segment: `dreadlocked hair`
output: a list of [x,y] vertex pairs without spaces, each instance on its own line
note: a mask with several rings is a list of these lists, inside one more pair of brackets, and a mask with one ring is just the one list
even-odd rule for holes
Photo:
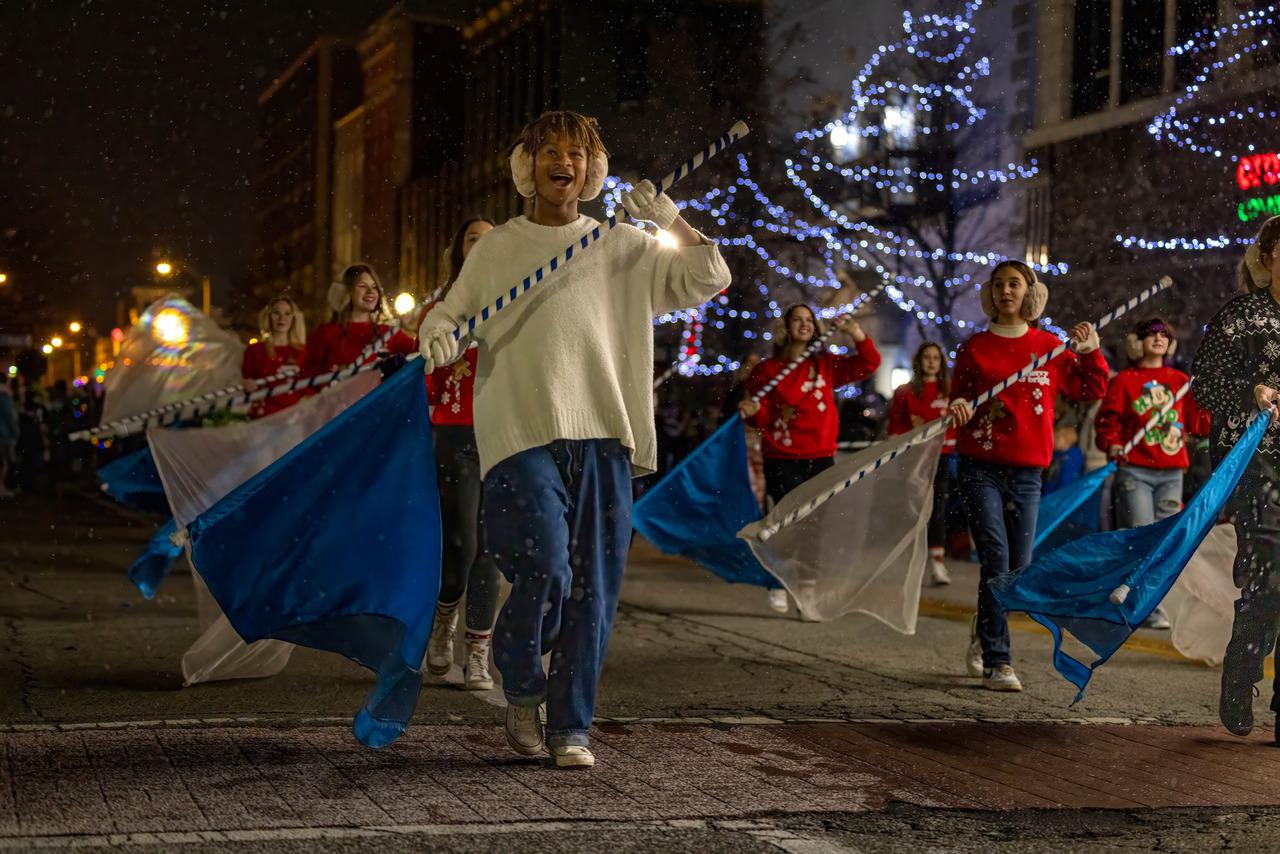
[[525,153],[532,157],[536,156],[538,150],[549,137],[562,136],[585,149],[588,157],[608,154],[600,135],[598,121],[593,117],[588,117],[572,111],[562,110],[545,112],[526,126],[520,134],[519,145]]

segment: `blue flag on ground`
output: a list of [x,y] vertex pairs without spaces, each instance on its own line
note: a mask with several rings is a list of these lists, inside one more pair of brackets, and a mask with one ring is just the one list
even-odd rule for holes
[[683,556],[693,560],[727,581],[776,588],[782,586],[757,560],[745,541],[738,539],[737,532],[763,516],[750,484],[744,425],[736,414],[677,465],[635,503],[632,514],[633,527],[663,552]]
[[169,514],[169,508],[165,498],[163,486],[149,446],[144,446],[139,450],[123,456],[97,469],[97,477],[103,491],[117,501],[125,505],[139,510]]
[[1081,507],[1098,493],[1106,479],[1116,470],[1115,463],[1108,463],[1105,467],[1090,472],[1059,489],[1044,493],[1040,501],[1034,545],[1037,552],[1056,530]]
[[247,643],[268,637],[344,655],[376,672],[377,684],[352,724],[356,737],[371,748],[387,745],[403,733],[414,710],[421,683],[420,665],[426,650],[440,584],[441,529],[428,408],[422,373],[411,363],[196,518],[187,528],[193,563],[235,629]]
[[[1270,421],[1265,415],[1257,418],[1200,491],[1180,513],[1145,527],[1092,534],[1047,554],[1018,573],[997,581],[992,587],[996,599],[1006,611],[1022,611],[1046,627],[1054,637],[1054,667],[1079,689],[1074,702],[1080,701],[1094,670],[1108,660],[1128,639],[1164,597],[1213,525],[1248,465]],[[1062,651],[1063,632],[1067,631],[1100,657],[1089,666]],[[1132,590],[1120,606],[1109,601],[1110,593],[1124,583]]]
[[153,599],[160,585],[170,573],[175,563],[182,553],[182,546],[174,544],[172,537],[176,532],[176,523],[172,517],[157,530],[149,540],[145,549],[127,570],[127,575],[146,599]]

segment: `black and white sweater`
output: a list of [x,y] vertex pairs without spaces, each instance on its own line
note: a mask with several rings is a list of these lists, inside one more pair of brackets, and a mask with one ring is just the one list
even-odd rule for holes
[[[1211,455],[1215,467],[1240,439],[1250,418],[1257,410],[1254,394],[1254,386],[1261,383],[1280,390],[1280,306],[1268,290],[1237,296],[1221,309],[1210,322],[1194,361],[1195,395],[1197,402],[1212,413]],[[1273,465],[1280,465],[1280,419],[1263,436],[1258,454]]]

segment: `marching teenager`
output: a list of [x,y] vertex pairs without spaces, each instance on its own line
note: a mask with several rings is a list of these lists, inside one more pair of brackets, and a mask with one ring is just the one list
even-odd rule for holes
[[[833,465],[839,428],[839,414],[835,392],[839,387],[871,377],[882,360],[873,342],[851,316],[846,316],[841,330],[855,343],[857,353],[851,356],[822,352],[813,353],[758,402],[750,398],[806,351],[812,341],[823,334],[822,324],[808,304],[795,304],[786,309],[781,319],[781,328],[775,337],[774,354],[753,368],[746,382],[747,398],[738,405],[744,422],[761,432],[766,496],[775,504],[793,489]],[[769,591],[769,606],[780,613],[788,610],[787,592],[779,586]]]
[[[258,386],[257,381],[280,373],[298,373],[305,355],[306,339],[305,319],[300,308],[294,300],[287,296],[279,296],[266,305],[259,314],[260,339],[245,349],[242,361],[242,372],[247,390],[254,391]],[[299,391],[253,402],[249,416],[257,418],[285,409],[297,402],[303,395]]]
[[983,687],[995,691],[1022,691],[1022,685],[1011,663],[1009,631],[1005,614],[990,591],[993,580],[1024,567],[1031,561],[1043,470],[1049,465],[1053,451],[1054,397],[1060,391],[1067,399],[1084,402],[1099,399],[1106,393],[1109,369],[1099,349],[1098,335],[1090,323],[1077,324],[1068,332],[1074,348],[1024,377],[975,411],[969,401],[1060,344],[1055,336],[1034,326],[1047,304],[1048,290],[1027,264],[1011,260],[998,263],[980,292],[983,309],[991,320],[988,329],[971,337],[957,352],[950,410],[957,432],[958,486],[981,563],[977,609],[965,664],[970,676],[981,677]]
[[[360,357],[366,347],[388,330],[392,315],[386,303],[384,289],[372,268],[363,263],[347,267],[330,289],[329,302],[334,314],[333,320],[318,327],[307,342],[304,370],[312,375],[347,366]],[[383,346],[383,350],[394,355],[407,355],[417,350],[414,340],[398,329]]]
[[[652,385],[654,315],[699,305],[728,286],[731,277],[717,246],[683,221],[674,202],[645,180],[621,199],[629,215],[664,228],[677,245],[671,249],[639,230],[623,224],[475,330],[479,346],[474,399],[475,426],[483,487],[485,547],[513,586],[495,628],[494,653],[508,703],[505,730],[509,745],[521,755],[538,756],[549,746],[557,767],[590,767],[594,762],[589,736],[598,683],[616,609],[631,533],[631,477],[652,472],[656,464]],[[607,172],[607,154],[594,120],[566,110],[543,114],[524,129],[510,160],[517,191],[533,200],[530,213],[500,225],[478,242],[446,297],[427,314],[418,335],[428,371],[455,362],[463,352],[452,331],[505,294],[525,276],[599,225],[578,211],[579,202],[598,196]],[[545,699],[547,720],[545,735],[537,708]],[[549,672],[542,668],[543,653],[550,653]]]
[[[455,637],[460,601],[466,594],[464,678],[463,687],[468,690],[486,690],[494,687],[488,660],[499,591],[498,570],[481,547],[481,479],[473,416],[473,395],[477,366],[477,349],[470,346],[455,363],[439,367],[427,376],[441,514],[441,526],[444,534],[439,598],[427,650],[427,670],[435,676],[445,676],[453,666]],[[448,250],[449,275],[436,300],[443,299],[454,284],[472,247],[495,226],[482,216],[465,220],[454,235]]]
[[[1276,645],[1280,605],[1280,493],[1280,449],[1277,406],[1280,396],[1280,216],[1264,222],[1238,269],[1243,293],[1226,304],[1210,322],[1194,362],[1195,396],[1211,415],[1211,454],[1215,468],[1241,438],[1249,418],[1259,410],[1271,412],[1273,420],[1229,503],[1239,545],[1232,575],[1240,592],[1221,677],[1220,717],[1227,730],[1241,737],[1252,732],[1254,685],[1264,676],[1264,660]],[[1276,682],[1270,707],[1277,715],[1276,743],[1280,743],[1280,682]]]
[[[895,390],[890,407],[888,435],[899,435],[947,414],[950,398],[950,379],[944,351],[938,343],[924,342],[912,357],[912,379]],[[947,532],[947,508],[956,467],[954,430],[949,430],[944,440],[933,489],[933,502],[927,533],[932,583],[937,586],[950,584],[951,579],[944,560]]]
[[[1119,529],[1146,526],[1176,513],[1182,508],[1183,476],[1189,465],[1186,436],[1207,434],[1207,427],[1191,393],[1173,405],[1154,428],[1148,430],[1125,458],[1120,456],[1125,444],[1190,381],[1187,375],[1165,363],[1175,350],[1177,342],[1171,324],[1158,316],[1139,323],[1125,341],[1131,365],[1111,378],[1109,388],[1096,418],[1096,446],[1118,465],[1113,488]],[[1148,628],[1165,630],[1172,627],[1165,612],[1158,606],[1142,625]]]

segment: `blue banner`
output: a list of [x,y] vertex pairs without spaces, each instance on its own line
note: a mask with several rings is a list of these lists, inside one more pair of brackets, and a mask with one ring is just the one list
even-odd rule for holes
[[[1046,627],[1054,637],[1054,665],[1061,675],[1079,688],[1074,702],[1080,701],[1094,670],[1108,660],[1125,642],[1159,604],[1213,525],[1236,487],[1269,424],[1268,415],[1257,418],[1200,491],[1180,513],[1144,527],[1092,534],[1038,558],[1022,571],[994,582],[993,594],[1005,611],[1022,611]],[[1099,656],[1092,664],[1086,665],[1062,651],[1062,632],[1068,632]],[[1123,584],[1132,589],[1121,605],[1111,603],[1110,593]]]
[[139,510],[169,514],[169,508],[164,495],[163,486],[149,447],[145,446],[139,450],[123,456],[97,469],[97,477],[104,492],[120,503]]
[[727,581],[776,588],[782,586],[756,559],[745,542],[737,537],[738,531],[763,515],[750,484],[744,427],[739,416],[734,416],[641,496],[634,506],[632,516],[634,528],[664,553],[688,557]]
[[403,734],[415,707],[421,683],[421,670],[440,585],[441,528],[429,415],[421,371],[409,364],[188,525],[193,563],[237,632],[249,643],[267,637],[345,655],[377,673],[376,686],[352,724],[356,737],[371,748],[387,745]]
[[[1088,473],[1061,488],[1046,492],[1041,498],[1039,507],[1034,545],[1037,553],[1054,532],[1080,508],[1097,495],[1106,479],[1116,470],[1115,463],[1108,463],[1106,466]],[[1097,531],[1096,519],[1090,531]]]
[[172,542],[172,537],[176,532],[176,521],[171,518],[158,529],[149,540],[145,549],[127,570],[128,576],[146,599],[153,599],[161,583],[166,579],[182,552],[182,547]]

